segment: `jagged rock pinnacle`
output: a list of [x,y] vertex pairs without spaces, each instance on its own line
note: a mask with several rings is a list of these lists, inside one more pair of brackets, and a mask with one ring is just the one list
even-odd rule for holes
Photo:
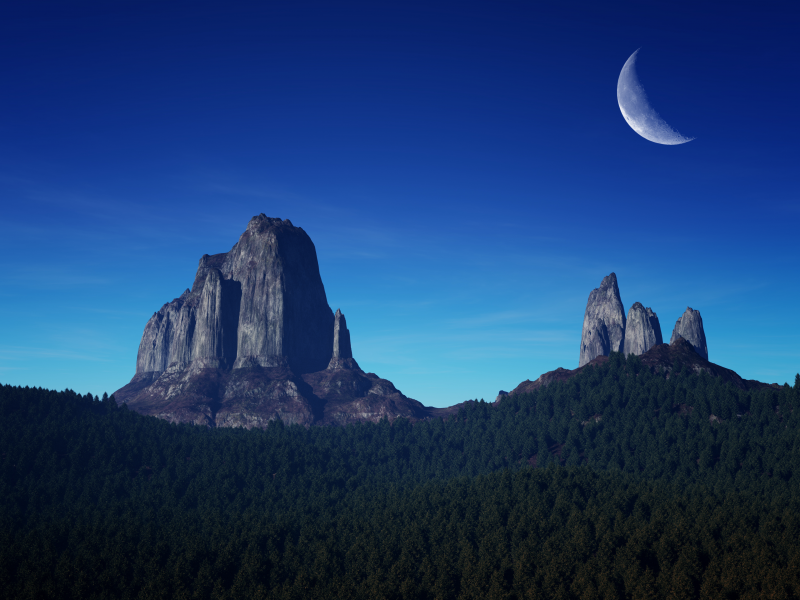
[[684,338],[694,349],[704,359],[708,360],[708,351],[706,337],[704,331],[702,319],[700,312],[689,307],[686,310],[683,314],[677,321],[670,340],[670,344],[679,337]]
[[332,357],[327,369],[348,368],[359,368],[357,364],[353,358],[349,331],[347,328],[345,317],[339,308],[337,310],[334,317],[333,348]]
[[625,331],[624,352],[628,354],[642,355],[655,345],[663,343],[661,328],[657,315],[650,307],[645,308],[641,303],[635,302],[628,313]]
[[580,351],[579,366],[583,366],[596,357],[602,355],[607,355],[612,351],[619,352],[623,351],[625,336],[626,319],[618,288],[616,275],[612,272],[602,280],[600,287],[593,290],[589,296],[584,318]]

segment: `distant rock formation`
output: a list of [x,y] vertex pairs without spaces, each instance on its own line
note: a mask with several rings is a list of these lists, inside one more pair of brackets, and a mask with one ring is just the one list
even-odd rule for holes
[[315,246],[307,234],[288,220],[274,219],[261,214],[250,221],[231,251],[201,258],[193,286],[153,315],[145,327],[137,358],[136,373],[130,383],[114,393],[116,398],[138,412],[177,422],[223,427],[266,427],[269,421],[280,417],[287,424],[338,424],[403,416],[412,419],[451,414],[452,410],[429,408],[399,392],[391,382],[362,371],[353,357],[349,332],[342,311],[331,312],[319,272]]
[[[691,344],[680,336],[669,344],[657,344],[640,356],[641,363],[653,373],[669,378],[672,372],[683,367],[690,372],[698,374],[703,372],[732,384],[741,390],[752,390],[781,387],[777,383],[769,384],[754,380],[745,380],[733,371],[710,362],[699,355]],[[604,364],[609,360],[609,356],[598,356],[586,365],[572,370],[561,368],[543,374],[534,381],[528,380],[522,382],[510,392],[509,396],[534,392],[555,382],[566,381],[587,369]],[[504,396],[497,399],[496,403],[504,401]]]
[[619,352],[623,351],[625,336],[626,319],[620,295],[616,276],[613,272],[602,280],[600,287],[593,290],[589,296],[584,318],[580,351],[579,366],[583,366],[598,356],[607,355],[612,351]]
[[704,359],[708,360],[708,351],[706,337],[704,331],[702,319],[699,311],[688,307],[683,314],[677,321],[670,339],[670,343],[674,342],[678,337],[684,338],[694,349]]
[[632,354],[639,355],[643,354],[655,345],[663,343],[661,328],[657,315],[650,307],[645,308],[641,303],[635,302],[628,312],[625,330],[624,349],[625,354]]

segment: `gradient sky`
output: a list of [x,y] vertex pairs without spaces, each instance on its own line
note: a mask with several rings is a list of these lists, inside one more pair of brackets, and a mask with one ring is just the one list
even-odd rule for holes
[[[800,368],[800,171],[798,167],[800,23],[797,3],[619,2],[325,2],[27,2],[0,4],[0,382],[103,394],[130,381],[144,324],[155,311],[191,286],[200,256],[229,250],[254,214],[290,219],[314,240],[330,306],[346,313],[356,361],[427,405],[444,406],[472,398],[489,398],[556,367],[576,368],[586,299],[607,273],[616,272],[626,311],[637,300],[657,311],[665,338],[688,305],[702,312],[711,360],[752,379],[791,384]],[[616,102],[616,82],[623,64],[638,47],[638,74],[653,106],[667,122],[694,142],[664,147],[641,138],[626,124]]]

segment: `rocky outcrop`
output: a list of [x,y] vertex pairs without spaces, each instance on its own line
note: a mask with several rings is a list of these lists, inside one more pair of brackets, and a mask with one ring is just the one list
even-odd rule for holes
[[661,328],[657,315],[650,307],[645,308],[641,303],[635,302],[628,312],[625,330],[625,337],[623,346],[625,354],[641,355],[654,346],[663,343]]
[[333,352],[327,370],[344,368],[347,369],[359,369],[358,365],[354,359],[352,353],[350,338],[350,333],[347,327],[345,317],[339,308],[334,315]]
[[114,393],[117,400],[137,411],[174,422],[223,427],[264,427],[276,417],[289,424],[340,424],[403,417],[414,419],[450,415],[451,409],[433,409],[403,395],[391,382],[361,370],[353,355],[345,317],[339,309],[334,316],[329,306],[320,276],[315,247],[306,233],[286,220],[269,218],[263,214],[253,218],[230,252],[201,257],[192,288],[156,312],[146,325],[137,356],[136,373],[130,383]]
[[117,401],[127,403],[128,407],[142,414],[158,417],[172,422],[211,426],[266,427],[269,421],[279,417],[287,424],[310,425],[322,418],[323,411],[319,399],[314,398],[306,384],[285,367],[267,368],[258,367],[238,369],[198,368],[194,362],[190,367],[182,370],[172,369],[160,374],[137,374],[129,384],[114,394]]
[[607,355],[611,352],[622,352],[625,336],[626,319],[620,295],[616,276],[613,272],[602,280],[600,287],[595,289],[590,293],[584,317],[579,362],[579,366],[584,366],[598,356]]
[[[690,372],[698,374],[703,372],[732,384],[741,390],[752,390],[781,387],[776,383],[769,384],[754,380],[745,380],[733,371],[710,362],[700,356],[689,342],[680,337],[668,344],[657,344],[638,357],[642,364],[652,372],[667,378],[675,371],[684,368]],[[510,392],[510,396],[532,392],[556,382],[567,381],[587,369],[604,364],[609,360],[609,356],[598,356],[586,365],[572,370],[560,368],[543,374],[534,381],[528,380],[522,382]],[[499,396],[497,402],[503,401]]]
[[757,389],[769,385],[754,381],[745,380],[733,371],[710,362],[698,354],[690,343],[681,337],[677,337],[668,344],[662,344],[653,348],[641,357],[642,363],[654,372],[660,370],[668,376],[673,370],[680,369],[683,365],[689,372],[698,373],[705,372],[713,376],[721,378],[741,389]]
[[686,311],[678,320],[673,331],[670,340],[670,344],[680,336],[687,341],[701,357],[708,360],[708,349],[701,316],[699,311],[687,307]]
[[419,402],[403,395],[390,381],[383,379],[372,373],[365,373],[353,358],[349,331],[343,313],[338,308],[335,314],[332,356],[326,370],[301,375],[302,379],[310,388],[315,398],[320,400],[323,413],[319,419],[319,424],[342,425],[364,421],[377,421],[385,417],[391,420],[400,417],[417,420],[433,416],[436,410],[424,406]]
[[329,425],[344,425],[357,422],[368,421],[375,422],[385,417],[391,420],[401,416],[415,421],[432,415],[432,410],[418,402],[403,395],[390,381],[382,379],[373,373],[365,373],[359,367],[330,369],[301,376],[303,381],[309,385],[315,397],[320,399],[324,411],[317,423]]

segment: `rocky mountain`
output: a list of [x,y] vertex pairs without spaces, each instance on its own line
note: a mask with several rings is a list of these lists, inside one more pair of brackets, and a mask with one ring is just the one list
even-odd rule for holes
[[588,299],[584,318],[580,351],[579,366],[584,366],[598,356],[607,355],[611,352],[622,352],[625,338],[626,318],[620,296],[616,275],[613,272],[602,280],[600,287],[592,290]]
[[645,308],[641,303],[635,302],[628,312],[625,330],[624,347],[625,354],[641,355],[654,346],[663,343],[661,328],[657,315],[650,307]]
[[[342,310],[331,312],[319,272],[316,250],[308,235],[289,221],[260,215],[253,218],[230,252],[201,257],[192,287],[154,313],[145,326],[137,357],[136,372],[130,383],[114,393],[116,399],[138,412],[177,422],[220,427],[263,427],[276,418],[295,424],[341,424],[403,417],[415,420],[455,414],[461,405],[433,409],[405,396],[389,381],[362,370],[353,356],[350,333]],[[669,345],[663,344],[659,319],[653,310],[636,301],[625,317],[615,273],[610,273],[589,296],[583,322],[579,367],[573,370],[560,368],[519,384],[510,394],[515,395],[570,378],[585,368],[605,362],[612,351],[640,355],[643,364],[667,375],[680,364],[721,377],[744,389],[765,384],[745,381],[732,371],[709,362],[700,312],[689,308],[677,322]],[[496,402],[509,395],[501,390]]]
[[429,408],[399,392],[391,382],[362,371],[353,357],[347,321],[339,309],[334,316],[328,304],[320,274],[315,247],[308,235],[289,221],[260,215],[253,218],[233,248],[227,253],[201,257],[193,287],[155,313],[146,325],[138,351],[136,373],[130,383],[114,393],[118,402],[125,402],[132,410],[173,421],[215,426],[265,427],[269,421],[279,417],[286,423],[310,424],[337,424],[402,416],[415,419],[448,413],[448,409]]
[[699,311],[687,306],[686,310],[676,323],[669,342],[671,342],[680,337],[684,338],[694,349],[701,356],[707,360],[708,358],[708,349],[701,316]]
[[320,276],[315,248],[307,234],[287,220],[274,219],[261,215],[253,218],[230,252],[201,258],[192,288],[161,308],[147,323],[137,357],[137,374],[182,370],[188,367],[237,368],[256,365],[267,368],[289,367],[300,373],[325,368],[329,359],[333,333],[333,314],[328,304]]
[[505,397],[531,392],[557,381],[567,381],[584,370],[608,361],[610,352],[620,352],[637,355],[645,367],[668,378],[673,371],[683,366],[695,373],[705,372],[746,390],[780,386],[742,378],[735,372],[708,361],[707,344],[700,312],[689,307],[676,323],[669,344],[662,343],[662,334],[658,317],[652,309],[636,301],[628,312],[627,319],[623,315],[616,275],[612,273],[603,279],[600,287],[592,291],[588,300],[584,319],[579,367],[574,369],[559,368],[543,374],[534,381],[528,380],[521,383],[510,392],[500,391],[494,403],[500,403]]
[[[684,366],[693,373],[705,372],[712,376],[721,378],[743,390],[758,389],[766,387],[780,387],[777,383],[769,384],[754,380],[745,380],[733,371],[710,362],[698,354],[692,345],[680,336],[668,344],[658,344],[654,346],[640,356],[641,363],[654,372],[661,372],[667,379],[673,371]],[[508,394],[508,396],[532,392],[539,388],[547,386],[556,381],[566,381],[573,377],[587,368],[592,368],[609,360],[608,356],[602,355],[596,357],[587,364],[572,370],[560,368],[543,374],[534,381],[527,380],[521,383]],[[495,402],[500,402],[507,395],[500,395]]]

